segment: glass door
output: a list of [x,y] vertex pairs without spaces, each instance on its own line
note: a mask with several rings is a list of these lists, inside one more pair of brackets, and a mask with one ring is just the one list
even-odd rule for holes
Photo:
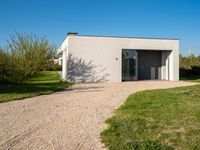
[[130,50],[124,49],[126,50],[122,50],[122,81],[132,81],[137,80],[137,51],[135,50]]

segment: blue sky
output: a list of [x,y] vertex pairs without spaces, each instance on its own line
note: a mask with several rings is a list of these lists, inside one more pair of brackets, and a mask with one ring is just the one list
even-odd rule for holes
[[187,56],[189,48],[194,54],[200,54],[200,1],[196,0],[1,0],[0,5],[0,46],[4,47],[11,34],[15,32],[29,33],[33,33],[39,36],[45,35],[52,42],[59,46],[62,42],[68,32],[71,31],[78,32],[79,34],[90,35],[108,35],[125,36],[148,37],[153,37],[180,38],[180,52]]

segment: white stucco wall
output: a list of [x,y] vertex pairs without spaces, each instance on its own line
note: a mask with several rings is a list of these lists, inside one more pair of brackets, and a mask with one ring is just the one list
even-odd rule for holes
[[68,51],[68,37],[66,37],[66,38],[63,42],[58,50],[58,53],[62,53],[62,59],[61,57],[62,61],[62,78],[65,80],[67,80],[67,65]]
[[[167,53],[162,54],[162,58],[165,57],[166,64],[168,60],[167,58],[169,55],[169,72],[167,65],[161,68],[162,72],[162,79],[168,79],[174,81],[179,80],[179,40],[165,39],[155,39],[133,38],[106,37],[82,36],[76,35],[69,35],[63,43],[60,49],[64,51],[63,54],[64,54],[63,59],[63,63],[69,59],[69,55],[71,55],[71,59],[73,58],[75,62],[80,61],[80,64],[82,64],[83,68],[87,66],[90,61],[89,66],[94,68],[92,74],[94,75],[92,81],[102,81],[117,82],[121,82],[122,78],[122,63],[121,65],[122,59],[122,49],[148,50],[155,50],[164,51]],[[67,80],[67,66],[63,65],[63,78]],[[75,73],[80,68],[74,69]],[[75,82],[79,82],[77,78]],[[105,78],[105,80],[100,78]],[[90,82],[89,80],[85,82]],[[163,60],[162,63],[163,65]]]

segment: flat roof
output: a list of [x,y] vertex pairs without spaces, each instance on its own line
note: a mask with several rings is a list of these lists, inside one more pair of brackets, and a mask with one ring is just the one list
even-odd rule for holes
[[167,40],[180,40],[177,38],[161,38],[147,37],[133,37],[119,36],[108,36],[94,35],[81,35],[78,34],[74,35],[71,36],[79,36],[94,37],[98,37],[113,38],[126,38],[141,39],[152,39]]
[[[62,43],[66,40],[67,37],[71,35],[72,36],[88,37],[97,37],[112,38],[127,38],[132,39],[130,38],[135,39],[148,39],[163,40],[178,40],[179,42],[179,39],[177,38],[161,38],[147,37],[133,37],[119,36],[109,36],[95,35],[80,35],[76,32],[68,32],[66,37],[65,38]],[[60,46],[58,49],[58,52],[60,52]]]

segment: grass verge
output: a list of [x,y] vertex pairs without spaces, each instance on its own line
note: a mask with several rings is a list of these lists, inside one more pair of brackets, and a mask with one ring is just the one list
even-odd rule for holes
[[200,149],[200,92],[200,85],[195,85],[195,86],[167,89],[157,90],[153,90],[138,92],[128,97],[127,101],[117,110],[115,115],[111,118],[107,120],[108,128],[101,133],[102,142],[106,145],[105,146],[111,150],[127,150],[131,149],[142,150],[146,149],[151,150],[164,150],[179,149],[183,150],[190,149]]
[[28,98],[28,97],[32,97],[40,95],[47,94],[58,91],[63,90],[71,85],[69,84],[71,83],[61,81],[57,72],[55,71],[41,71],[37,76],[33,77],[25,82],[21,84],[5,83],[0,83],[0,103],[14,100]]

